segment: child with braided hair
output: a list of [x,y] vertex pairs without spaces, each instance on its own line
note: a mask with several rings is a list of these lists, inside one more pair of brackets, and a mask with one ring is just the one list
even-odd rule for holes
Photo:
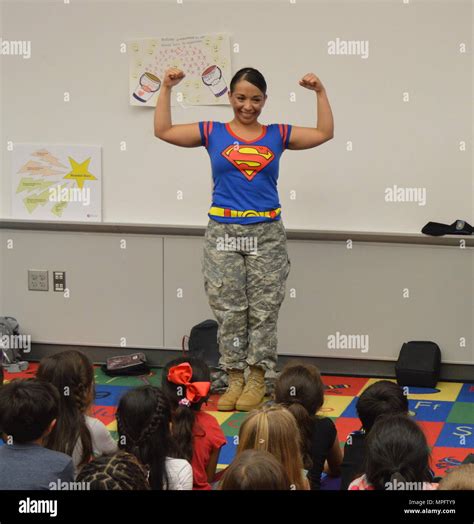
[[148,474],[147,470],[138,460],[134,455],[123,451],[120,451],[115,454],[102,456],[83,466],[76,479],[77,482],[82,482],[88,485],[88,489],[93,490],[150,490],[150,486],[147,478]]
[[176,449],[176,456],[184,458],[191,462],[193,470],[193,490],[212,490],[210,483],[214,481],[221,447],[226,444],[227,440],[215,417],[201,410],[202,405],[208,400],[210,387],[210,369],[203,360],[196,358],[182,357],[168,362],[164,368],[162,376],[162,388],[171,405],[172,413],[172,432]]
[[171,422],[171,412],[169,403],[163,392],[159,388],[151,386],[143,386],[128,391],[121,397],[116,414],[119,437],[119,448],[133,454],[149,471],[149,482],[152,490],[191,490],[193,474],[191,466],[188,461],[171,457],[173,447],[170,430]]
[[115,453],[118,448],[106,427],[101,421],[93,417],[89,416],[95,395],[94,372],[93,366],[87,355],[75,350],[68,350],[43,358],[40,363],[36,378],[53,384],[59,392],[60,399],[59,412],[56,425],[48,437],[46,443],[47,448],[62,452],[72,457],[76,470],[90,461],[93,457]]

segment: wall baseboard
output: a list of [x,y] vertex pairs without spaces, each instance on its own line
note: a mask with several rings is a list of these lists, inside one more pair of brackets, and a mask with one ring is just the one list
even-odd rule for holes
[[[182,351],[177,350],[159,349],[125,348],[90,346],[32,343],[31,350],[26,360],[37,361],[46,356],[62,351],[73,349],[85,352],[94,363],[99,364],[105,363],[106,359],[119,354],[127,355],[137,352],[144,352],[151,367],[163,367],[166,362],[182,355]],[[317,366],[323,374],[341,375],[354,376],[354,369],[357,369],[357,375],[381,378],[395,378],[395,362],[390,361],[350,359],[318,357],[279,355],[278,364],[279,370],[287,363],[295,360]],[[455,364],[442,364],[440,380],[447,381],[474,382],[474,366]]]

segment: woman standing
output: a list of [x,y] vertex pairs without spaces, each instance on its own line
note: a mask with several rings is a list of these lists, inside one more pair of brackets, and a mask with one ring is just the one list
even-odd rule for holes
[[[313,128],[281,124],[261,125],[258,120],[267,99],[267,85],[261,73],[254,68],[243,68],[234,75],[230,84],[229,99],[235,116],[230,122],[202,121],[190,124],[172,125],[170,103],[171,89],[186,76],[180,69],[172,68],[166,71],[155,111],[155,136],[169,143],[184,147],[205,146],[210,156],[214,184],[212,205],[208,213],[209,221],[206,232],[202,262],[205,289],[212,309],[217,320],[220,357],[219,365],[228,373],[229,386],[218,402],[219,411],[248,411],[257,407],[262,402],[265,392],[265,371],[275,371],[277,360],[277,320],[280,307],[284,299],[286,280],[290,270],[285,229],[282,221],[277,186],[280,156],[285,149],[299,150],[313,148],[333,138],[333,117],[325,89],[316,75],[308,72],[298,83],[303,87],[315,91],[317,100],[317,126]],[[249,365],[250,371],[245,385],[244,371]]]

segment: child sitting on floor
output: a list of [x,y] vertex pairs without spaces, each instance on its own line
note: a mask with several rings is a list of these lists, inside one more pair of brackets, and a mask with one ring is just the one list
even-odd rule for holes
[[239,454],[225,471],[219,486],[219,490],[241,490],[245,491],[264,490],[290,490],[290,483],[288,477],[282,465],[274,456],[267,452],[262,450],[251,450],[249,449]]
[[0,490],[47,490],[52,489],[51,484],[57,485],[59,483],[74,481],[74,467],[70,457],[62,453],[44,448],[44,441],[55,425],[58,412],[59,396],[57,390],[50,384],[31,379],[32,380],[14,380],[0,388],[0,426],[2,430],[2,437],[5,443],[0,449]]
[[308,470],[308,477],[312,490],[320,490],[321,476],[327,459],[327,473],[336,477],[340,475],[340,465],[342,461],[342,453],[337,435],[336,427],[330,418],[315,415],[324,404],[324,386],[318,369],[314,366],[295,363],[286,366],[278,378],[275,388],[275,401],[284,406],[293,414],[299,427],[302,441],[302,450],[304,467]]
[[201,410],[202,405],[206,402],[209,396],[210,384],[210,369],[202,359],[181,357],[167,363],[163,371],[162,380],[162,388],[171,405],[172,413],[172,433],[176,448],[176,456],[186,459],[191,462],[193,470],[193,490],[211,490],[210,483],[214,480],[220,449],[227,442],[224,434],[215,417]]
[[147,470],[138,460],[134,455],[123,451],[120,451],[112,455],[105,455],[97,458],[82,467],[77,477],[76,481],[87,485],[87,489],[94,490],[150,490],[150,486],[147,478],[148,474]]
[[85,464],[95,457],[105,454],[114,454],[118,448],[104,424],[99,420],[88,415],[95,395],[94,390],[94,372],[93,365],[85,354],[75,350],[68,350],[43,358],[40,363],[37,374],[37,378],[53,384],[58,390],[60,397],[59,411],[57,423],[54,429],[48,437],[46,444],[48,448],[71,455],[76,469]]
[[294,416],[283,406],[277,404],[272,406],[265,405],[259,409],[251,411],[240,427],[237,457],[244,451],[249,449],[269,451],[282,465],[290,482],[290,489],[303,490],[310,490],[307,473],[303,468],[300,433]]
[[170,433],[171,417],[170,405],[166,397],[159,388],[151,386],[144,386],[128,391],[121,397],[116,414],[120,448],[134,455],[149,470],[149,482],[152,490],[192,490],[193,474],[191,466],[186,460],[171,457],[173,446]]
[[454,468],[447,473],[445,477],[443,477],[439,483],[438,490],[467,490],[471,491],[474,490],[474,464],[462,464]]
[[364,468],[364,474],[351,482],[348,490],[403,490],[407,489],[420,490],[432,490],[437,489],[437,483],[432,483],[432,475],[429,464],[430,460],[430,451],[423,431],[414,420],[405,415],[386,415],[378,417],[366,439],[366,452]]
[[363,465],[365,457],[365,440],[375,422],[379,416],[390,414],[402,414],[407,415],[409,407],[408,399],[399,385],[391,381],[385,380],[380,380],[371,385],[366,389],[362,393],[357,401],[356,408],[358,415],[362,425],[362,429],[351,433],[347,439],[344,448],[344,455],[341,468],[342,472],[340,490],[347,490],[351,481],[363,473]]

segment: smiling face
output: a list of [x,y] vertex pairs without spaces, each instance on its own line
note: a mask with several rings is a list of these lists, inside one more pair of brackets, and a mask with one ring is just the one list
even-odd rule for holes
[[257,120],[265,104],[267,96],[257,87],[251,83],[245,80],[241,80],[236,84],[233,93],[228,92],[230,102],[234,111],[234,121],[243,126],[251,126],[257,123]]

